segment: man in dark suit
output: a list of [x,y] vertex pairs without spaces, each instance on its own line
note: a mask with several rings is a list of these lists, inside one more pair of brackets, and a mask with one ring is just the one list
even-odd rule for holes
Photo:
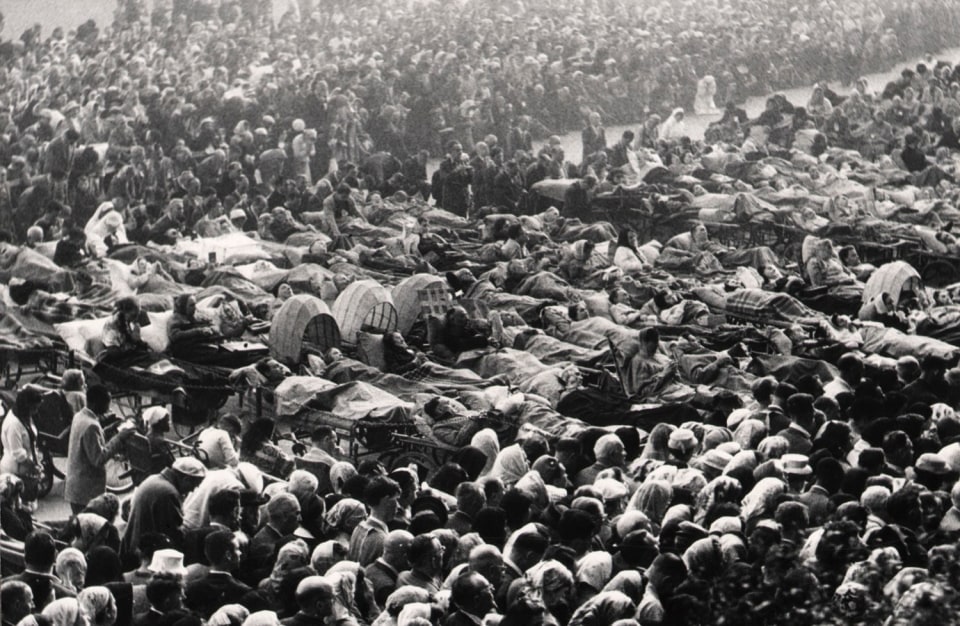
[[786,406],[786,412],[791,421],[790,425],[776,434],[782,437],[788,441],[790,445],[789,452],[796,454],[809,454],[812,448],[812,436],[817,430],[814,416],[813,399],[811,395],[803,393],[795,393],[788,398]]
[[186,530],[184,541],[185,564],[199,563],[208,565],[205,554],[205,538],[214,532],[222,530],[233,532],[240,529],[240,493],[231,489],[226,489],[210,495],[208,508],[210,519],[210,524],[197,529]]
[[186,606],[198,613],[206,620],[224,604],[238,603],[245,595],[251,591],[250,587],[234,578],[232,572],[239,565],[241,553],[239,543],[235,535],[228,530],[217,530],[206,537],[204,548],[205,555],[210,564],[210,570],[207,575],[189,584],[186,590]]
[[271,572],[279,546],[283,544],[283,539],[294,532],[300,523],[301,510],[298,500],[289,493],[278,493],[267,503],[267,523],[252,539],[249,546],[247,559],[244,565],[241,577],[250,584],[256,584]]
[[190,614],[183,606],[183,585],[179,576],[170,574],[156,574],[146,586],[146,595],[151,607],[149,611],[136,616],[132,622],[133,626],[158,626],[162,624],[173,624],[176,620],[175,616],[186,616]]
[[30,587],[35,605],[38,612],[54,600],[69,597],[75,597],[75,593],[63,585],[53,573],[57,553],[57,549],[53,538],[48,532],[41,530],[36,530],[27,535],[24,542],[24,560],[25,568],[22,573],[2,579],[4,583],[11,581],[21,581]]
[[453,581],[451,591],[451,603],[457,610],[449,615],[445,621],[443,626],[481,626],[485,615],[495,610],[496,606],[493,586],[479,573],[472,571],[467,571]]

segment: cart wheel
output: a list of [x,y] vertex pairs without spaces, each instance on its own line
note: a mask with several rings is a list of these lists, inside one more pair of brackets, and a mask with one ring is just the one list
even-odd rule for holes
[[48,449],[41,449],[41,474],[38,486],[38,501],[44,498],[51,492],[53,485],[55,472],[55,468],[52,456]]
[[437,467],[435,462],[427,455],[421,452],[409,451],[404,451],[393,458],[389,466],[391,470],[402,467],[406,467],[412,464],[418,468],[418,472],[420,476],[425,476],[431,472]]
[[127,460],[121,457],[112,457],[106,461],[104,468],[106,475],[106,490],[111,493],[118,494],[122,494],[128,492],[134,487],[134,483],[130,473],[131,469]]
[[950,263],[946,261],[935,261],[925,266],[922,271],[922,278],[925,284],[935,287],[941,287],[950,284],[956,280],[957,272],[955,267]]

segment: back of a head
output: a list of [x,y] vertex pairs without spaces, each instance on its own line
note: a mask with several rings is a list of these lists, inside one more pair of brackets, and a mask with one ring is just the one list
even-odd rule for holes
[[401,492],[399,484],[395,481],[385,476],[375,476],[366,486],[364,490],[363,497],[364,503],[371,507],[374,507],[379,505],[383,499],[393,496],[399,496]]
[[328,580],[322,576],[308,576],[299,582],[296,589],[296,600],[301,610],[308,613],[312,612],[319,600],[334,596],[334,589]]
[[171,574],[155,574],[147,584],[145,592],[148,600],[153,607],[158,608],[163,607],[173,595],[182,593],[183,584],[179,576]]
[[88,407],[96,413],[101,414],[106,413],[109,409],[111,398],[109,391],[104,385],[92,385],[87,389],[86,396],[86,402]]
[[536,435],[525,438],[521,443],[521,446],[528,460],[533,461],[549,452],[549,448],[547,442],[543,437]]
[[407,551],[414,537],[410,532],[401,529],[397,529],[389,532],[384,540],[383,549],[385,555],[403,553]]
[[432,543],[437,540],[432,534],[422,534],[414,537],[410,544],[408,552],[408,556],[411,566],[415,566],[423,563],[432,555],[434,548]]
[[481,588],[487,581],[478,572],[468,570],[453,580],[451,587],[451,599],[454,605],[462,609],[468,609],[473,605],[476,600],[477,590]]
[[232,532],[225,530],[218,530],[207,535],[204,541],[204,553],[208,561],[211,565],[216,566],[223,563],[227,556],[234,548],[235,536]]
[[209,515],[218,517],[230,515],[234,510],[239,510],[240,504],[240,492],[232,489],[224,489],[215,492],[209,497],[208,504],[208,509]]
[[455,493],[457,501],[457,509],[467,515],[472,517],[481,509],[485,506],[486,502],[485,494],[482,489],[477,483],[471,482],[464,482],[457,486]]
[[41,573],[46,572],[51,569],[56,561],[57,553],[56,545],[53,537],[46,530],[35,530],[25,537],[23,552],[25,564],[32,569]]

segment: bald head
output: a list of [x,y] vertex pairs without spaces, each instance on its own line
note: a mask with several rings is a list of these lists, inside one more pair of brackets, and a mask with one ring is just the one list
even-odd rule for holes
[[497,588],[502,580],[503,566],[503,557],[500,550],[496,546],[488,544],[483,544],[473,548],[470,552],[468,561],[469,569],[480,574]]
[[333,586],[327,579],[321,576],[309,576],[300,581],[296,590],[296,600],[301,611],[309,616],[324,617],[331,615],[334,592]]
[[390,565],[399,570],[401,567],[405,569],[409,566],[408,559],[408,552],[410,545],[414,538],[412,534],[405,530],[393,530],[387,534],[384,540],[383,553],[383,557]]

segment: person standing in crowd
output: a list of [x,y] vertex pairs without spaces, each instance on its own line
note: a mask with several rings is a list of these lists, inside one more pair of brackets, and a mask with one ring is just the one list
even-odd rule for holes
[[24,483],[22,497],[25,502],[29,503],[36,500],[42,469],[40,465],[37,443],[38,433],[33,419],[40,407],[43,398],[37,389],[28,387],[18,392],[13,409],[8,411],[0,426],[0,443],[2,443],[2,456],[0,456],[0,472],[15,475]]
[[86,392],[86,406],[76,413],[71,424],[68,448],[67,469],[64,490],[64,497],[69,503],[74,514],[81,512],[89,501],[105,492],[106,484],[105,463],[117,453],[126,440],[136,432],[133,428],[120,431],[106,443],[100,421],[110,410],[111,397],[107,388],[101,385],[91,385]]
[[384,542],[389,531],[388,523],[399,513],[400,486],[393,480],[383,476],[377,476],[366,487],[363,494],[364,500],[369,509],[369,515],[354,530],[350,538],[348,558],[358,562],[365,568],[383,555]]
[[203,451],[208,469],[213,470],[237,466],[239,462],[239,456],[237,450],[242,429],[242,425],[238,417],[231,414],[224,414],[219,418],[216,426],[210,426],[199,433],[197,440],[197,448]]
[[607,149],[607,143],[605,134],[605,130],[601,124],[601,117],[599,113],[595,112],[590,112],[587,118],[587,124],[581,133],[582,149],[582,162],[586,162],[590,156]]
[[200,461],[192,457],[181,457],[174,462],[172,466],[147,478],[136,490],[131,503],[129,519],[122,538],[121,552],[129,557],[135,554],[134,550],[143,534],[154,532],[166,534],[179,543],[182,537],[182,524],[183,518],[182,505],[183,499],[201,483],[206,473],[206,469]]

